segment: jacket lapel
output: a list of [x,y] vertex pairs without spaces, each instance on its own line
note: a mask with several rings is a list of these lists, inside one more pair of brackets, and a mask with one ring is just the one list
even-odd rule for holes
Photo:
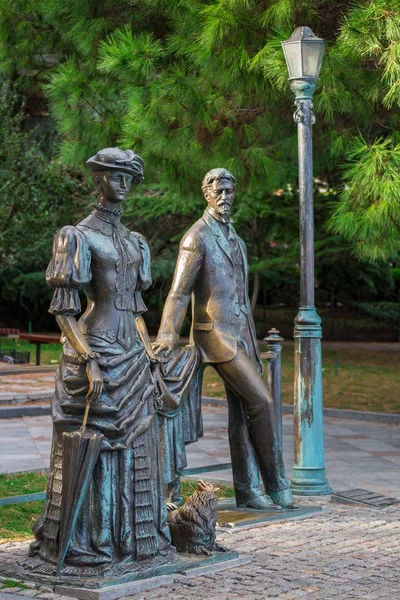
[[226,238],[217,220],[212,217],[206,209],[203,215],[203,220],[207,223],[216,239],[217,242],[223,251],[231,262],[233,265],[233,261],[228,240]]
[[248,284],[248,267],[247,256],[246,247],[244,241],[238,236],[239,243],[242,259],[244,273],[245,293],[247,296]]

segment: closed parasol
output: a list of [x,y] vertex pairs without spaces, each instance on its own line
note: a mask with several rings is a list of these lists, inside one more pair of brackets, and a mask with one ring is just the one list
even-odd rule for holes
[[63,452],[62,475],[62,489],[61,512],[59,543],[59,556],[57,568],[57,577],[61,576],[62,568],[74,534],[79,514],[87,493],[95,464],[99,456],[103,435],[90,432],[86,430],[86,424],[91,401],[87,401],[82,427],[77,431],[69,433],[65,431],[62,435]]

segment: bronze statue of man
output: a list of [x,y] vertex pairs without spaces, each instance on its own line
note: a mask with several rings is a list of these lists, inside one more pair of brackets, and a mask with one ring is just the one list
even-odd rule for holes
[[[248,269],[245,243],[236,233],[232,223],[231,210],[235,197],[236,180],[229,171],[220,168],[211,170],[203,179],[202,189],[208,205],[202,217],[190,228],[181,241],[173,282],[164,309],[160,328],[154,349],[160,355],[169,355],[178,344],[180,331],[191,297],[193,304],[192,332],[195,344],[199,348],[204,366],[212,365],[225,383],[229,410],[229,438],[237,506],[263,510],[275,505],[285,508],[296,508],[285,472],[270,391],[262,375],[262,367],[248,293]],[[263,494],[260,486],[259,473],[260,471],[267,495]]]

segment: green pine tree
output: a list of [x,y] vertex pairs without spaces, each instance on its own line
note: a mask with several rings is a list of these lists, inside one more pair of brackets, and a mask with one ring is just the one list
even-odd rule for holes
[[0,207],[0,307],[0,320],[4,318],[6,326],[11,326],[14,321],[19,321],[26,327],[29,320],[34,319],[37,327],[41,322],[46,327],[52,320],[46,314],[51,291],[45,284],[44,272],[49,261],[52,242],[56,230],[66,223],[73,223],[79,215],[84,215],[91,200],[90,193],[82,177],[66,170],[59,160],[50,160],[38,140],[35,130],[24,131],[24,106],[20,96],[4,83],[0,87],[0,192],[2,200]]
[[[241,201],[247,214],[252,211],[254,193],[262,198],[263,205],[270,203],[275,190],[296,182],[296,132],[291,119],[292,98],[280,43],[299,24],[308,23],[328,44],[315,104],[318,120],[315,130],[315,175],[343,193],[333,208],[331,227],[353,242],[361,257],[384,258],[397,251],[400,208],[396,199],[398,187],[396,172],[398,151],[400,51],[400,2],[396,0],[367,0],[349,3],[315,0],[144,0],[138,3],[127,0],[36,0],[0,1],[0,70],[19,83],[27,93],[45,93],[61,136],[61,157],[66,164],[81,168],[86,158],[102,146],[118,144],[134,148],[146,158],[148,182],[160,184],[167,194],[159,200],[159,211],[185,212],[194,208],[199,200],[198,186],[205,171],[219,164],[231,169],[240,181]],[[252,216],[257,219],[258,205]]]
[[[315,99],[314,156],[316,184],[316,204],[321,206],[316,215],[317,263],[325,256],[346,252],[348,242],[362,258],[386,259],[399,251],[400,189],[397,173],[399,149],[400,0],[380,0],[345,3],[338,0],[123,0],[14,0],[0,0],[0,74],[11,79],[27,98],[45,98],[60,134],[60,157],[64,165],[84,172],[85,160],[103,146],[132,147],[146,159],[146,184],[133,193],[126,213],[134,229],[140,229],[152,240],[153,257],[168,268],[154,268],[160,277],[171,270],[178,235],[204,207],[199,185],[206,171],[219,165],[230,169],[238,179],[237,221],[249,247],[253,275],[268,283],[275,272],[295,273],[298,254],[297,231],[297,131],[292,119],[293,103],[281,43],[298,25],[307,24],[326,41],[326,53]],[[327,232],[324,225],[331,214],[330,226],[336,237]]]

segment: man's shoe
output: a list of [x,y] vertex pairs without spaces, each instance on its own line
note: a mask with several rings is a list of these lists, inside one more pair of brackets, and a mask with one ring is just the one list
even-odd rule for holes
[[256,510],[267,511],[274,511],[279,510],[282,508],[275,503],[267,495],[261,495],[244,502],[236,504],[238,508],[244,508]]
[[269,497],[270,497],[275,505],[279,505],[283,509],[287,509],[291,510],[298,509],[301,507],[295,503],[290,487],[286,488],[286,489],[278,491],[272,491],[268,492]]

